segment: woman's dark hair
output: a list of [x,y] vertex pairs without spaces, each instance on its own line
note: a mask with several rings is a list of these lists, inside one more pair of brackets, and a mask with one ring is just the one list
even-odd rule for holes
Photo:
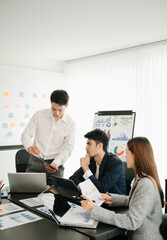
[[64,90],[56,90],[53,92],[52,93],[50,97],[50,101],[56,103],[60,105],[65,105],[67,104],[69,100],[69,96],[67,92]]
[[127,144],[129,150],[134,154],[135,174],[139,176],[141,178],[146,177],[146,175],[147,175],[153,178],[157,184],[161,198],[162,206],[164,205],[164,196],[160,183],[158,175],[158,173],[155,161],[152,147],[148,139],[144,137],[137,137],[130,139]]

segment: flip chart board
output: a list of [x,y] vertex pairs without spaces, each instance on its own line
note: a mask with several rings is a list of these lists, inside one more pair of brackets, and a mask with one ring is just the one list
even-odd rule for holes
[[95,112],[94,118],[93,129],[98,128],[102,129],[108,135],[109,139],[108,151],[113,153],[120,157],[123,160],[125,160],[126,148],[127,143],[129,139],[133,137],[136,113],[131,111],[132,110],[129,110],[125,111],[100,111],[96,113]]

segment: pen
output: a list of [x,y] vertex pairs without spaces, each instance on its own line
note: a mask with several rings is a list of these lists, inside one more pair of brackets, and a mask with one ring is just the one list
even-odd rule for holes
[[0,191],[2,189],[5,184],[1,184],[3,185],[0,187]]
[[[73,198],[81,201],[84,200],[88,200],[84,198],[79,196],[72,196]],[[97,201],[93,200],[91,200],[95,203]]]

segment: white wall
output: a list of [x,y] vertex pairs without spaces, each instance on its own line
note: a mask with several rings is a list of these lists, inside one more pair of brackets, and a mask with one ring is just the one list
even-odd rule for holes
[[157,165],[162,186],[164,187],[164,180],[167,176],[166,147],[166,140],[167,126],[166,122],[167,116],[167,82],[167,45],[150,46],[113,53],[71,62],[68,62],[66,68],[68,91],[73,97],[71,113],[76,120],[78,129],[76,139],[77,139],[71,162],[67,162],[67,166],[69,166],[69,176],[79,164],[79,158],[85,154],[85,140],[83,136],[86,132],[92,129],[93,119],[94,114],[96,111],[113,110],[132,110],[136,112],[136,120],[134,136],[144,136],[149,139],[153,146]]
[[[50,94],[56,89],[65,89],[66,81],[63,73],[59,73],[48,71],[37,70],[28,68],[16,67],[9,66],[5,65],[0,65],[0,77],[1,81],[0,96],[0,109],[1,113],[0,128],[0,146],[9,145],[14,145],[21,144],[20,137],[21,139],[21,132],[24,130],[17,128],[17,123],[19,119],[24,115],[25,109],[25,103],[31,104],[34,103],[35,109],[28,109],[29,119],[35,111],[41,108],[45,108],[50,107]],[[0,161],[1,165],[0,172],[0,179],[3,178],[8,185],[7,172],[15,172],[15,156],[16,150],[7,150],[5,151],[0,151]],[[4,105],[7,103],[11,104],[10,105],[9,112],[14,113],[12,121],[16,123],[16,129],[11,129],[13,132],[13,134],[18,134],[17,138],[13,135],[13,137],[6,137],[6,130],[2,128],[3,123],[2,119],[4,115],[8,116],[8,110],[4,109]],[[16,116],[15,104],[20,103],[19,115]],[[37,97],[34,102],[32,102],[32,95],[33,92],[37,93]],[[19,92],[23,92],[25,96],[21,99],[17,98]],[[4,97],[4,91],[9,92],[9,97]],[[45,98],[41,98],[42,94],[44,94]],[[9,120],[11,119],[6,119],[6,123]]]

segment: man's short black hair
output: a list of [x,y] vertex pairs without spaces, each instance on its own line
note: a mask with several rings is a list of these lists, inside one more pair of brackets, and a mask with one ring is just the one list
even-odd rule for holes
[[69,96],[67,92],[64,90],[57,90],[53,91],[50,97],[50,101],[56,103],[60,105],[65,105],[67,104],[69,100]]
[[95,141],[97,143],[95,144],[102,143],[103,143],[103,148],[104,152],[107,152],[107,148],[109,140],[109,139],[106,133],[100,129],[96,129],[94,130],[93,130],[84,135],[84,137]]

